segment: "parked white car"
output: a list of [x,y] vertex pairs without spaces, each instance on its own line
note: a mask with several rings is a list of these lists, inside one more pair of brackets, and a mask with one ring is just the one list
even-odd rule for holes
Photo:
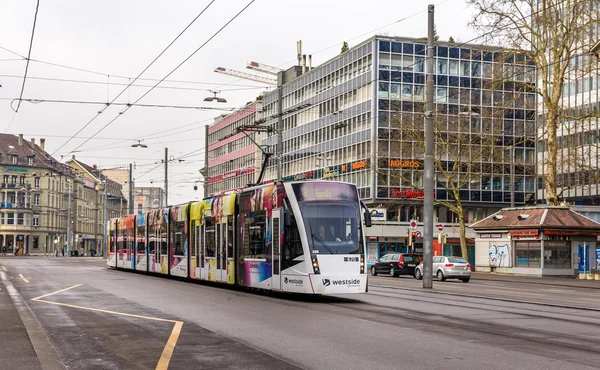
[[[463,257],[450,257],[443,256],[439,257],[433,257],[433,267],[432,272],[434,277],[436,277],[438,281],[444,281],[449,278],[455,278],[465,282],[469,282],[471,275],[471,266]],[[419,280],[423,278],[423,265],[422,263],[415,268],[414,277]]]

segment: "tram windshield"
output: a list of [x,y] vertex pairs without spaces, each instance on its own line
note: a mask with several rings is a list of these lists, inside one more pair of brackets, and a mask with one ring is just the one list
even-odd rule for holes
[[309,249],[312,254],[363,254],[361,223],[360,225],[360,213],[358,204],[351,202],[302,202],[300,205],[302,216],[308,236]]

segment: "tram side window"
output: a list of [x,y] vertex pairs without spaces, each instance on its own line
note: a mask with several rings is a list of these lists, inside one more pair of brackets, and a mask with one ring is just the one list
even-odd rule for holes
[[127,239],[126,249],[128,253],[133,253],[134,248],[135,248],[134,229],[133,227],[129,229],[127,229]]
[[283,263],[282,261],[283,266],[288,267],[293,265],[292,261],[299,256],[303,255],[303,250],[300,235],[295,217],[291,214],[290,221],[290,225],[285,227],[285,236],[283,250]]
[[195,257],[196,255],[197,241],[197,230],[196,221],[192,219],[191,223],[190,234],[190,253],[191,257]]
[[246,215],[245,220],[247,231],[244,235],[244,246],[245,258],[255,258],[262,259],[266,258],[266,245],[265,241],[266,221],[266,211],[258,211]]
[[144,226],[139,226],[137,229],[137,253],[145,253],[146,241],[146,227]]
[[166,256],[168,253],[168,241],[167,226],[166,224],[162,224],[159,229],[160,235],[160,251],[161,255]]
[[227,228],[227,257],[229,258],[233,258],[234,233],[233,218],[231,215],[227,217],[227,223],[228,221]]
[[174,255],[180,255],[178,256],[184,255],[184,222],[175,222],[173,226],[174,234]]
[[116,243],[116,230],[111,230],[110,235],[110,251],[111,253],[115,253]]
[[155,254],[156,248],[156,243],[155,226],[151,225],[150,227],[149,225],[148,238],[148,244],[149,254]]
[[206,246],[206,257],[215,257],[216,245],[215,225],[212,218],[205,218],[206,242],[205,248]]

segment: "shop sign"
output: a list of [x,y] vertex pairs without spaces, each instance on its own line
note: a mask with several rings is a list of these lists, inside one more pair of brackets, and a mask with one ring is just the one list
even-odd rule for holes
[[28,170],[27,168],[11,167],[5,167],[5,171],[12,172],[20,172],[24,173],[28,172]]
[[496,238],[502,238],[503,236],[503,234],[501,233],[482,233],[478,235],[480,236],[478,237],[486,239],[487,238],[495,239]]
[[387,210],[384,208],[375,208],[370,211],[372,221],[385,221],[386,219],[386,214]]
[[338,169],[334,167],[333,169],[329,167],[325,167],[324,170],[323,178],[327,178],[334,177],[339,175],[339,171]]
[[294,175],[292,178],[295,181],[299,181],[307,179],[312,179],[313,177],[313,172],[311,171],[307,172]]
[[366,168],[367,166],[367,165],[366,161],[360,161],[352,163],[352,170],[356,170]]
[[223,179],[228,179],[234,177],[238,175],[237,171],[234,171],[227,173],[223,175]]
[[537,229],[524,229],[520,230],[510,230],[509,233],[512,236],[536,236],[539,234],[539,230]]
[[421,167],[421,163],[417,161],[411,160],[401,160],[391,159],[389,163],[390,167],[401,168],[409,168],[418,169]]
[[96,185],[96,183],[92,180],[85,178],[83,179],[84,187],[91,188],[95,189]]
[[424,192],[420,190],[415,190],[409,189],[405,190],[396,188],[391,188],[391,191],[390,196],[393,198],[412,198],[410,199],[424,198]]

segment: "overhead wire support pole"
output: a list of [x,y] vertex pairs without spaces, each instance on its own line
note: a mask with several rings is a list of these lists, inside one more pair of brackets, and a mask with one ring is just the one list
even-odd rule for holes
[[165,148],[165,156],[164,161],[165,167],[164,165],[165,175],[164,182],[165,190],[164,188],[165,198],[165,207],[168,207],[168,148]]
[[103,195],[103,224],[102,228],[103,232],[103,257],[107,257],[107,229],[108,225],[107,224],[107,194],[106,190],[107,184],[106,177],[104,178]]
[[434,178],[434,104],[433,99],[434,83],[433,79],[434,45],[434,5],[430,4],[428,7],[428,34],[426,84],[426,101],[425,124],[425,146],[424,169],[424,193],[423,226],[424,230],[423,261],[423,288],[431,289],[433,284],[432,248],[433,242],[433,216]]
[[72,208],[71,210],[72,190],[72,181],[69,181],[68,203],[67,222],[67,246],[66,255],[69,257],[71,245],[70,247],[71,241],[71,214]]
[[129,213],[131,216],[134,212],[133,201],[133,189],[134,185],[133,180],[133,170],[131,162],[129,165],[129,194],[128,199],[129,197],[128,204]]
[[280,72],[277,79],[278,87],[278,91],[277,110],[278,112],[276,134],[277,134],[276,157],[277,165],[277,178],[278,182],[281,182],[283,178],[282,174],[283,148],[283,140],[282,136],[283,126],[283,108],[282,110],[283,102],[282,104],[283,96],[283,87],[284,73]]

